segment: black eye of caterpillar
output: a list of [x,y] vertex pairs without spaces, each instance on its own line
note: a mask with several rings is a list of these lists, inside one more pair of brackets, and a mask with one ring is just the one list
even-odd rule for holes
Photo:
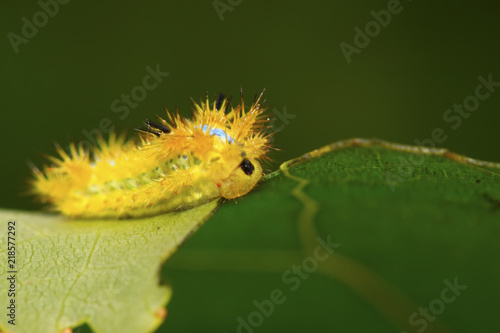
[[240,166],[243,171],[246,175],[251,176],[255,168],[254,166],[249,160],[245,158],[241,163]]

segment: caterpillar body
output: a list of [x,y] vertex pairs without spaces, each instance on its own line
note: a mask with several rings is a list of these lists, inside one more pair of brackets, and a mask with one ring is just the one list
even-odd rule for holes
[[57,148],[59,157],[50,157],[51,164],[40,170],[35,168],[31,191],[43,201],[50,204],[54,210],[70,217],[87,218],[116,218],[139,217],[190,208],[220,197],[231,199],[244,195],[254,187],[262,175],[261,160],[266,159],[266,154],[270,147],[270,134],[266,133],[266,122],[260,102],[262,92],[246,112],[243,97],[239,106],[233,108],[222,94],[211,105],[208,98],[195,106],[192,120],[183,118],[177,113],[173,115],[167,111],[167,120],[158,117],[158,123],[147,120],[146,127],[140,130],[138,142],[126,141],[123,136],[111,135],[107,141],[101,138],[93,151],[88,151],[74,144],[70,145],[70,152],[66,153],[61,147]]

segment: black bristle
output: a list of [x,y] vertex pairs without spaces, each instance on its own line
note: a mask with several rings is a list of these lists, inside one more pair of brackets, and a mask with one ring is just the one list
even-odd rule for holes
[[216,109],[219,110],[221,109],[224,101],[226,101],[226,105],[224,111],[226,113],[228,113],[231,99],[231,97],[226,97],[223,93],[219,93],[218,100],[217,98],[216,105]]
[[145,127],[141,127],[139,130],[141,131],[150,133],[155,135],[159,137],[161,134],[161,132],[157,131],[155,131],[151,128]]
[[216,110],[220,110],[225,99],[225,95],[223,93],[219,93],[219,95],[217,99],[216,104],[215,103]]
[[145,122],[150,128],[157,129],[166,134],[170,133],[170,129],[166,126],[162,124],[160,124],[153,122],[148,119]]

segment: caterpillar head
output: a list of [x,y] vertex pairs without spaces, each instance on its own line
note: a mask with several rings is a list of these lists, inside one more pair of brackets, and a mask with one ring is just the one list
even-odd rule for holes
[[243,158],[242,162],[238,166],[226,179],[222,180],[220,190],[221,196],[228,199],[232,199],[243,195],[250,191],[256,184],[262,175],[262,167],[258,160],[254,159]]
[[200,126],[206,134],[211,135],[215,141],[212,145],[215,149],[219,166],[213,168],[221,196],[227,199],[232,199],[244,195],[253,188],[262,176],[263,172],[260,160],[264,159],[269,146],[269,135],[264,135],[264,126],[267,120],[262,117],[263,110],[259,103],[262,93],[251,106],[249,110],[245,111],[243,97],[240,105],[227,112],[229,108],[229,101],[221,94],[216,102],[210,107],[208,101],[196,107],[196,118],[201,119]]

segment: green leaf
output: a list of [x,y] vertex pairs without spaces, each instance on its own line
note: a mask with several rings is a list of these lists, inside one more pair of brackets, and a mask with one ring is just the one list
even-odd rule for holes
[[[163,272],[175,287],[176,295],[169,306],[171,316],[161,327],[161,332],[368,332],[476,332],[497,326],[497,301],[500,297],[500,265],[496,264],[500,256],[500,165],[470,159],[443,150],[404,146],[375,140],[358,139],[335,143],[284,164],[248,195],[223,205],[215,217],[166,263]],[[331,243],[332,254],[325,250],[324,243]]]
[[[136,332],[151,332],[161,323],[166,313],[164,307],[171,297],[171,286],[160,285],[159,267],[177,248],[183,240],[212,215],[218,204],[217,200],[190,210],[142,219],[111,221],[71,221],[55,216],[4,210],[0,212],[1,230],[0,277],[0,303],[3,309],[0,319],[0,327],[6,332],[55,333],[86,322],[97,333]],[[9,271],[13,269],[7,267],[7,239],[8,221],[15,221],[16,272],[15,297],[9,297],[7,292],[10,288]],[[8,323],[6,306],[10,304],[10,299],[15,299],[16,320],[15,326]]]

